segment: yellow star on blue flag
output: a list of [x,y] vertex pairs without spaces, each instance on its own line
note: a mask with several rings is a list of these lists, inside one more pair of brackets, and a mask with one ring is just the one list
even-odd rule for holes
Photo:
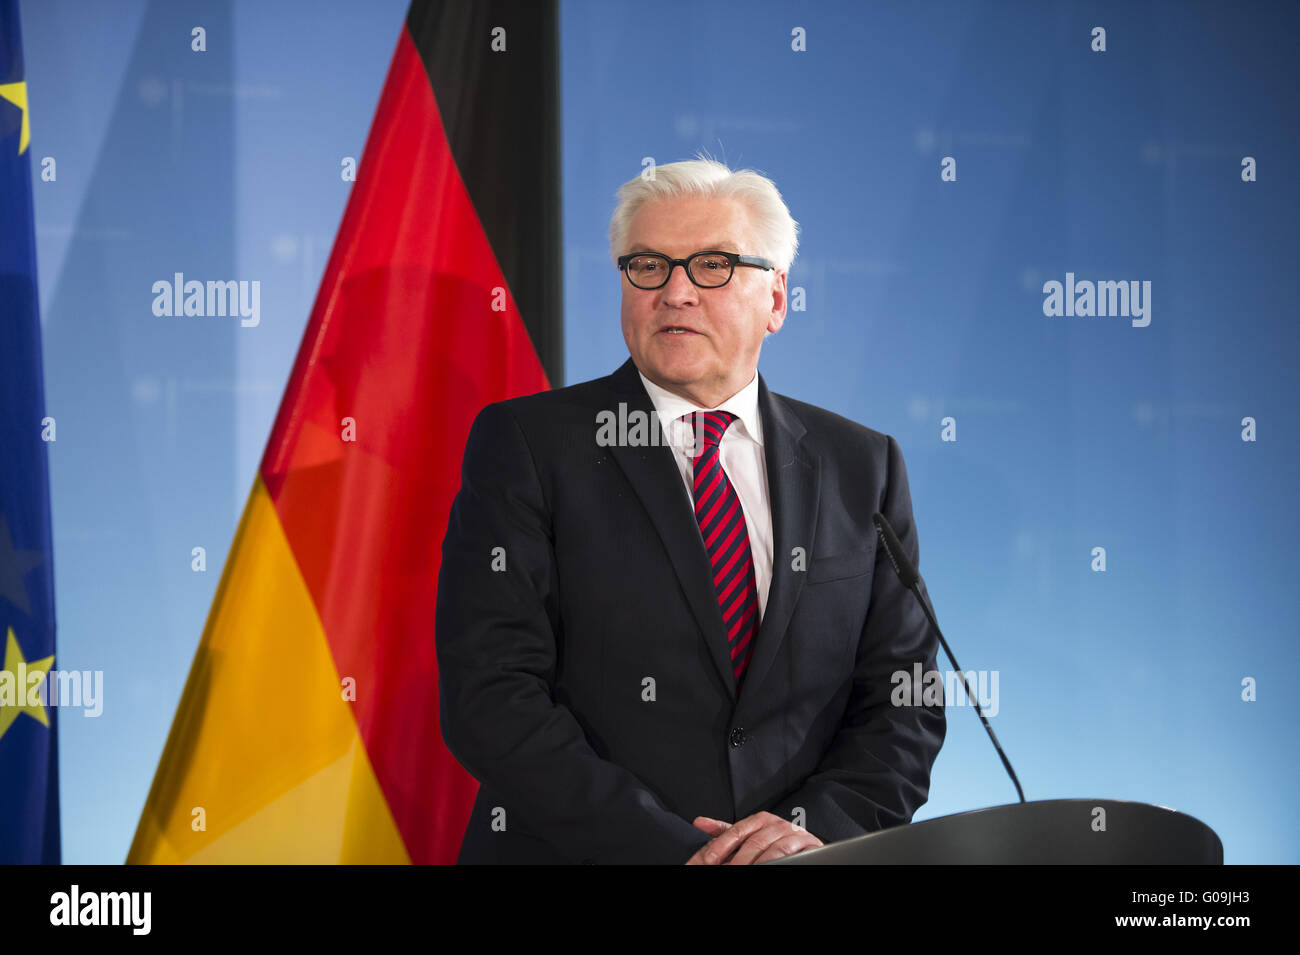
[[30,127],[29,112],[27,106],[27,85],[25,81],[0,84],[0,98],[13,104],[21,111],[20,130],[18,149],[20,155],[26,151],[30,138]]
[[[48,728],[50,721],[42,701],[45,696],[37,694],[36,690],[44,680],[54,660],[52,655],[42,659],[28,662],[24,658],[12,627],[7,632],[3,666],[0,670],[0,740],[20,714],[27,714]],[[38,676],[39,680],[33,681],[32,676]]]

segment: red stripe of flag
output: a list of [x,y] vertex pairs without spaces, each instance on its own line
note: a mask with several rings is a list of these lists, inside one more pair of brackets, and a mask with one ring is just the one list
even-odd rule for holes
[[[517,5],[484,5],[472,16],[456,3],[413,4],[388,74],[359,171],[260,470],[323,624],[340,676],[356,679],[354,713],[372,765],[413,862],[454,862],[478,785],[444,748],[439,729],[433,625],[441,544],[470,424],[484,404],[549,388],[528,324],[554,344],[560,319],[554,300],[518,301],[501,263],[515,263],[514,284],[547,291],[555,276],[526,276],[528,258],[513,247],[552,243],[558,262],[558,222],[518,221],[509,248],[494,246],[458,164],[426,63],[444,51],[463,60],[460,69],[437,60],[471,91],[481,71],[520,69],[508,59],[489,60],[492,16],[508,18]],[[498,77],[492,89],[512,94],[518,102],[476,101],[480,126],[507,121],[515,109],[554,110],[547,85],[521,70],[513,84]],[[554,44],[554,32],[516,30],[513,43]],[[556,181],[500,182],[499,189],[559,191]],[[556,149],[552,142],[516,142],[515,150]],[[419,22],[419,38],[437,49],[418,49],[410,27]],[[553,156],[536,168],[555,170]],[[550,4],[535,4],[535,9],[554,15]],[[458,100],[459,117],[470,107]]]

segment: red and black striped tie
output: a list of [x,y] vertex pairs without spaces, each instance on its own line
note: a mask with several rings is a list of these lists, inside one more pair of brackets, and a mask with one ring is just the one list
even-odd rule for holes
[[721,465],[719,443],[735,415],[724,411],[691,412],[680,419],[691,425],[695,438],[694,477],[693,482],[696,517],[713,572],[713,584],[722,613],[737,689],[741,687],[752,652],[760,621],[755,573],[745,519],[739,498]]

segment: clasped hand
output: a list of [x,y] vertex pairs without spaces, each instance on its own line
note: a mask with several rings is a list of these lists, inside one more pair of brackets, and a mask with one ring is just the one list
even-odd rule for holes
[[822,841],[806,830],[770,812],[762,811],[731,824],[724,821],[701,816],[695,818],[692,824],[714,838],[693,854],[686,864],[707,865],[741,865],[761,863],[823,845]]

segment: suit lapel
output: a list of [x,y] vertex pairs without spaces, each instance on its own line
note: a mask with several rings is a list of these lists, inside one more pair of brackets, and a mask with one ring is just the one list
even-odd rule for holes
[[802,567],[806,567],[814,551],[814,537],[819,498],[819,461],[801,443],[806,430],[781,398],[771,395],[760,373],[758,400],[764,434],[764,454],[766,463],[773,532],[772,580],[754,651],[745,678],[745,692],[742,699],[755,693],[770,669],[785,636],[807,573],[792,569],[794,548],[802,548]]
[[[700,535],[692,501],[675,462],[672,448],[665,444],[645,446],[614,445],[610,450],[640,498],[663,542],[713,660],[734,702],[735,690],[721,613],[712,584],[712,569]],[[610,379],[614,400],[611,411],[619,415],[618,403],[626,403],[628,413],[640,411],[648,415],[655,414],[653,404],[641,381],[635,365],[630,358]]]
[[[769,669],[783,640],[805,576],[791,569],[791,551],[802,546],[806,563],[812,553],[818,498],[817,461],[799,446],[806,430],[780,399],[771,395],[760,374],[758,402],[763,423],[765,456],[774,535],[773,578],[745,683],[752,693]],[[735,684],[721,613],[712,584],[712,569],[700,535],[692,500],[680,476],[671,448],[662,444],[645,446],[615,445],[609,449],[635,490],[660,535],[707,646],[707,650],[735,703]],[[609,410],[619,414],[618,403],[625,403],[627,412],[656,413],[631,358],[608,379],[614,399]]]

